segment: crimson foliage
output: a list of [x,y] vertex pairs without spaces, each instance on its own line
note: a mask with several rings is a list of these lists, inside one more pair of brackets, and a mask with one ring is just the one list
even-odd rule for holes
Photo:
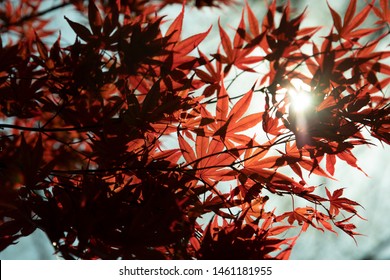
[[[259,21],[247,2],[233,38],[219,22],[220,46],[214,54],[205,54],[199,49],[210,30],[185,38],[181,36],[185,9],[170,23],[155,13],[164,6],[185,1],[86,1],[79,0],[59,1],[57,6],[41,8],[42,0],[5,1],[0,8],[1,39],[0,50],[0,175],[0,250],[39,229],[44,231],[63,258],[104,259],[287,259],[300,233],[311,227],[324,231],[333,231],[336,227],[353,237],[358,234],[351,220],[357,213],[358,203],[343,196],[343,189],[332,190],[307,184],[308,174],[333,178],[336,161],[345,161],[355,169],[359,169],[353,150],[357,145],[368,145],[373,137],[390,144],[389,100],[383,93],[390,81],[390,67],[382,61],[390,56],[390,51],[378,51],[377,46],[389,39],[390,12],[387,0],[373,1],[360,11],[356,11],[356,0],[352,0],[343,18],[329,6],[334,25],[325,37],[316,37],[319,27],[301,28],[305,13],[292,17],[289,3],[279,8],[274,1],[269,4],[264,19]],[[59,33],[49,29],[46,14],[65,6],[72,6],[86,16],[89,26],[64,17],[77,36],[74,44],[64,45],[60,35],[51,46],[44,42]],[[291,103],[294,78],[310,86],[311,105],[304,111],[297,111]],[[284,197],[305,201],[306,207],[292,206],[291,211],[281,212],[268,205]],[[258,76],[252,87],[233,93],[229,86],[245,73]],[[197,7],[235,3],[227,1],[194,1]],[[374,27],[360,27],[370,14],[378,19]],[[165,33],[160,30],[163,23],[169,26]],[[202,220],[208,212],[211,219]],[[289,235],[293,227],[299,230]]]

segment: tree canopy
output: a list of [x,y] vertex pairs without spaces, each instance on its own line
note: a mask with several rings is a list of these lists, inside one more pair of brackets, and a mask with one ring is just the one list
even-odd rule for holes
[[[205,53],[202,44],[212,28],[186,38],[182,37],[184,16],[189,16],[185,5],[206,6],[235,5],[237,1],[215,1],[65,0],[52,7],[45,7],[42,0],[4,0],[0,7],[0,251],[39,228],[45,232],[58,253],[67,259],[288,259],[298,237],[310,227],[323,231],[340,230],[354,238],[357,234],[352,218],[362,218],[358,211],[361,205],[343,195],[344,188],[334,189],[310,184],[310,175],[334,179],[336,161],[344,161],[354,169],[360,170],[354,152],[355,146],[372,145],[372,138],[390,144],[390,108],[386,90],[390,81],[389,50],[377,47],[389,41],[390,9],[386,0],[372,1],[359,11],[356,0],[351,0],[345,14],[341,15],[328,4],[333,23],[325,36],[318,36],[319,26],[301,27],[306,11],[292,11],[289,1],[280,6],[274,1],[267,2],[267,14],[260,20],[246,1],[239,24],[231,37],[226,27],[218,22],[219,43],[214,52]],[[64,18],[75,33],[74,43],[65,43],[58,30],[52,30],[48,13],[70,5],[85,18]],[[158,13],[164,6],[182,3],[182,12],[172,21]],[[231,86],[241,81],[244,75],[256,76],[254,83],[233,91]],[[278,211],[275,202],[281,199],[291,199],[291,211]],[[369,15],[377,18],[375,25],[368,27],[363,25]]]

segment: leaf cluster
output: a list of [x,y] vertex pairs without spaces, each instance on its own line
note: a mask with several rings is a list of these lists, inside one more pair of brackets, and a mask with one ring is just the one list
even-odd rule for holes
[[[352,222],[353,217],[358,217],[358,203],[343,196],[343,188],[332,191],[322,186],[310,186],[309,175],[333,179],[336,161],[344,161],[354,169],[360,169],[353,151],[356,146],[370,144],[374,137],[386,144],[390,143],[389,99],[385,95],[390,79],[390,67],[384,62],[390,55],[390,50],[379,50],[378,46],[389,38],[389,8],[386,1],[380,1],[381,10],[372,3],[356,13],[357,0],[351,0],[344,18],[329,6],[334,25],[326,37],[315,37],[320,27],[302,28],[305,12],[293,17],[289,3],[279,7],[274,0],[268,5],[265,17],[260,22],[247,2],[233,36],[218,22],[220,45],[214,53],[204,54],[201,44],[211,29],[182,39],[185,4],[176,19],[169,23],[156,12],[166,5],[186,1],[64,1],[47,11],[40,8],[42,0],[22,1],[6,1],[0,11],[1,42],[0,47],[0,250],[39,229],[45,232],[58,253],[66,259],[287,259],[300,234],[311,227],[321,231],[340,229],[352,237],[358,235]],[[71,6],[85,15],[89,25],[64,17],[76,36],[74,43],[65,46],[60,34],[52,44],[44,43],[54,33],[46,29],[48,22],[43,16],[65,5]],[[296,111],[289,92],[294,89],[293,79],[298,79],[309,86],[312,103],[306,111]],[[229,87],[242,75],[249,74],[257,76],[255,83],[237,93]],[[292,211],[280,212],[271,205],[284,197],[292,200]],[[197,7],[230,4],[234,1],[194,1]],[[378,17],[375,27],[361,28],[369,14]],[[296,206],[298,199],[308,206]],[[165,24],[170,25],[164,33],[161,27]]]

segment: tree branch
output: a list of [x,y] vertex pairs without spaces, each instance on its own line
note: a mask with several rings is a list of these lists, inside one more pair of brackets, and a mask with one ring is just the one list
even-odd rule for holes
[[2,129],[6,128],[20,130],[24,131],[43,132],[58,132],[77,131],[89,131],[92,129],[101,127],[101,125],[87,126],[81,127],[77,127],[57,128],[53,128],[33,127],[25,127],[16,125],[8,124],[0,124],[0,129]]
[[14,26],[19,26],[23,25],[24,22],[40,17],[57,10],[72,4],[71,2],[63,2],[63,3],[56,5],[41,11],[27,15],[26,15],[22,17],[18,20],[14,22],[10,22],[2,26],[1,29],[2,32],[6,31],[9,27]]

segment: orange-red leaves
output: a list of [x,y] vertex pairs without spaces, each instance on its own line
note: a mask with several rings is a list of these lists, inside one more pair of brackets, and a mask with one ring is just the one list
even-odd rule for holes
[[248,18],[249,26],[251,33],[253,37],[256,37],[261,34],[260,33],[259,24],[257,19],[249,5],[247,1],[246,2],[246,9],[248,14]]
[[207,31],[189,37],[177,43],[175,48],[174,51],[176,51],[182,54],[187,54],[189,53],[197,47],[206,37],[209,33],[211,29],[211,26]]
[[220,87],[220,82],[222,78],[223,75],[222,70],[222,63],[215,59],[216,67],[214,67],[210,60],[198,49],[198,52],[201,60],[202,60],[205,67],[208,72],[199,69],[195,69],[195,72],[197,76],[201,79],[201,81],[209,85],[204,89],[203,94],[206,97],[208,97],[215,93],[215,91],[219,92],[221,85]]
[[333,176],[335,171],[336,156],[332,154],[327,154],[326,157],[326,169],[329,173],[330,174]]
[[[249,56],[255,48],[257,43],[251,42],[250,44],[244,45],[244,41],[248,39],[246,32],[245,22],[244,17],[244,12],[243,10],[239,25],[236,30],[236,33],[233,40],[233,46],[228,35],[222,27],[219,20],[219,30],[221,39],[221,43],[226,56],[222,55],[218,52],[219,53],[213,55],[217,60],[223,63],[227,64],[223,72],[226,74],[230,71],[232,65],[234,65],[238,68],[248,72],[255,72],[252,68],[247,65],[258,63],[264,59],[260,56]],[[255,38],[253,41],[257,40]]]
[[218,97],[216,111],[216,123],[209,125],[214,137],[220,136],[228,148],[232,148],[237,145],[245,145],[250,141],[250,137],[244,134],[239,134],[253,127],[261,121],[263,112],[258,113],[254,113],[248,116],[242,117],[250,107],[253,91],[252,89],[242,96],[229,112],[229,96],[223,84],[222,84],[218,92]]
[[218,98],[217,102],[216,113],[216,120],[220,128],[227,120],[228,113],[229,109],[228,107],[229,101],[229,97],[225,87],[223,83],[218,93],[217,99]]
[[[332,179],[334,179],[326,173],[318,164],[319,163],[314,162],[311,160],[305,159],[303,158],[299,160],[299,165],[303,168],[311,172],[310,173],[310,174],[313,173],[320,176]],[[332,172],[331,175],[333,175]]]
[[[1,203],[8,210],[0,212],[0,231],[7,233],[7,238],[0,238],[0,248],[5,248],[21,235],[30,233],[35,227],[24,225],[38,223],[65,258],[253,258],[288,258],[297,237],[280,239],[275,236],[288,236],[293,225],[301,232],[313,227],[322,231],[333,231],[334,225],[352,236],[356,234],[350,218],[358,215],[358,203],[343,196],[343,189],[321,192],[322,187],[309,184],[311,174],[331,179],[338,167],[336,160],[343,160],[354,169],[359,169],[353,150],[354,146],[371,144],[366,129],[379,140],[390,144],[390,100],[385,96],[390,82],[389,51],[385,50],[388,37],[389,1],[372,1],[357,12],[357,0],[351,0],[344,17],[328,5],[334,26],[325,37],[317,36],[318,27],[301,28],[306,10],[293,18],[290,3],[280,7],[275,0],[268,5],[265,17],[258,20],[247,0],[236,29],[230,34],[220,20],[217,24],[219,45],[215,54],[204,54],[199,50],[210,29],[185,38],[185,17],[192,16],[181,0],[147,1],[87,1],[73,1],[90,26],[65,18],[79,39],[63,48],[60,36],[50,49],[42,38],[50,34],[41,30],[49,22],[41,17],[40,0],[33,1],[37,5],[27,5],[28,0],[4,0],[5,4],[1,9],[0,70],[0,120],[8,119],[0,125],[0,173],[7,176],[0,181]],[[294,111],[298,106],[291,104],[293,81],[302,80],[302,89],[310,91],[311,103],[304,112]],[[162,7],[170,3],[182,3],[182,10],[171,23],[165,22]],[[292,200],[292,209],[270,211],[281,196]],[[376,26],[361,27],[372,11],[379,18]],[[211,210],[215,215],[206,230],[198,223]],[[198,7],[233,2],[225,1],[195,1]],[[359,38],[371,35],[368,44]],[[42,190],[44,197],[35,193],[36,189]]]
[[341,221],[335,222],[335,225],[346,233],[353,238],[356,244],[357,244],[354,236],[357,235],[362,235],[354,231],[356,228],[356,226],[354,224],[350,223],[349,222],[353,216],[350,217],[345,219]]
[[168,47],[172,52],[172,61],[169,68],[173,71],[178,68],[185,70],[189,70],[196,65],[196,58],[187,55],[192,51],[203,41],[210,31],[211,27],[206,31],[202,33],[196,34],[187,38],[183,40],[181,38],[182,29],[185,10],[184,9],[184,4],[182,10],[167,30],[166,34],[169,43]]
[[269,114],[265,112],[262,116],[263,123],[262,124],[263,129],[266,133],[277,136],[281,134],[281,129],[284,127],[280,120],[280,119],[269,116]]
[[330,95],[324,99],[319,106],[316,107],[317,112],[318,111],[321,111],[326,109],[330,107],[333,107],[337,105],[337,101],[333,95]]
[[76,22],[72,21],[65,16],[64,17],[67,21],[73,30],[77,35],[79,37],[83,40],[87,42],[91,39],[92,35],[92,33],[84,26]]
[[329,190],[326,188],[326,193],[328,197],[330,204],[330,206],[329,211],[332,216],[337,216],[340,212],[340,210],[344,210],[351,213],[355,214],[358,212],[357,211],[354,206],[361,206],[358,203],[347,198],[341,197],[343,194],[343,188],[341,189],[335,190],[332,195]]
[[94,2],[95,1],[89,1],[88,10],[89,23],[91,27],[92,31],[94,35],[98,35],[101,33],[101,29],[103,24],[103,21],[99,11],[96,6]]
[[387,0],[380,0],[380,8],[378,8],[374,6],[372,7],[379,20],[377,23],[378,24],[383,24],[390,23],[390,9],[389,4]]
[[215,182],[229,180],[233,179],[235,174],[230,173],[230,168],[243,151],[236,149],[229,150],[225,149],[225,145],[220,141],[207,136],[203,136],[197,135],[195,143],[195,147],[196,155],[193,150],[193,149],[184,138],[180,134],[179,139],[180,147],[187,164],[187,166],[191,166],[196,171],[196,175],[206,183],[209,187],[214,185]]
[[299,207],[294,209],[294,211],[284,213],[276,218],[276,221],[280,221],[286,218],[288,218],[287,220],[290,225],[291,225],[295,222],[302,226],[302,231],[306,231],[309,225],[313,225],[315,227],[312,221],[315,216],[316,211],[311,207]]
[[[368,16],[371,9],[371,6],[374,2],[376,0],[372,0],[371,5],[366,5],[362,10],[363,11],[359,12],[356,16],[350,15],[351,20],[349,21],[344,20],[344,23],[345,33],[350,32],[357,28],[358,27],[365,21]],[[357,1],[355,0],[354,0],[355,2]],[[348,14],[349,13],[345,14],[348,15]]]
[[331,8],[328,2],[327,3],[332,16],[334,25],[336,28],[339,34],[341,33],[342,29],[342,21],[340,16],[336,11]]
[[274,28],[274,18],[276,11],[276,2],[277,1],[273,0],[269,6],[268,9],[267,13],[263,20],[262,25],[262,31],[273,30]]
[[345,150],[340,153],[337,154],[337,156],[341,159],[345,161],[351,166],[355,168],[356,168],[362,172],[367,176],[368,176],[357,164],[357,160],[355,156],[354,156],[350,150]]
[[[43,160],[44,150],[42,138],[41,134],[38,135],[38,138],[33,146],[27,143],[27,139],[25,138],[24,134],[21,134],[21,141],[18,155],[16,155],[20,168],[23,174],[24,181],[23,184],[32,189],[34,189],[37,182],[41,180],[40,176],[42,176],[42,171],[41,169],[44,162]],[[48,174],[44,174],[45,177]]]
[[178,135],[178,139],[181,150],[184,157],[187,163],[191,163],[196,162],[197,157],[196,157],[194,152],[192,148],[183,137],[179,132]]
[[38,52],[42,60],[47,60],[48,58],[48,51],[45,44],[41,41],[37,34],[35,32],[36,37],[36,41],[37,47]]
[[181,35],[183,22],[184,16],[184,4],[180,13],[173,22],[168,29],[166,33],[170,38],[170,41],[175,43],[179,41]]
[[367,35],[376,31],[376,29],[354,30],[357,28],[365,21],[369,14],[372,8],[372,6],[375,0],[372,1],[371,4],[367,5],[355,16],[356,4],[357,0],[351,0],[344,17],[344,23],[339,14],[334,10],[330,6],[328,2],[328,4],[333,20],[334,25],[340,37],[348,40],[357,39],[361,36]]
[[231,60],[233,57],[233,47],[230,41],[230,39],[226,32],[222,27],[220,23],[220,21],[218,21],[218,25],[221,39],[221,43],[226,55],[227,55],[228,59],[230,58]]
[[253,89],[251,89],[251,90],[244,94],[236,104],[234,105],[229,114],[230,117],[231,115],[231,121],[233,122],[237,122],[245,113],[249,107],[249,106],[251,103],[252,98],[253,94]]
[[356,6],[357,0],[350,0],[349,6],[347,7],[346,12],[344,18],[344,25],[349,25],[353,18],[356,10]]
[[243,47],[243,43],[246,36],[246,28],[244,18],[244,11],[243,9],[240,22],[235,34],[233,42],[233,45],[235,49],[240,49]]
[[269,230],[269,234],[272,235],[278,235],[294,227],[292,226],[276,226],[274,227]]

